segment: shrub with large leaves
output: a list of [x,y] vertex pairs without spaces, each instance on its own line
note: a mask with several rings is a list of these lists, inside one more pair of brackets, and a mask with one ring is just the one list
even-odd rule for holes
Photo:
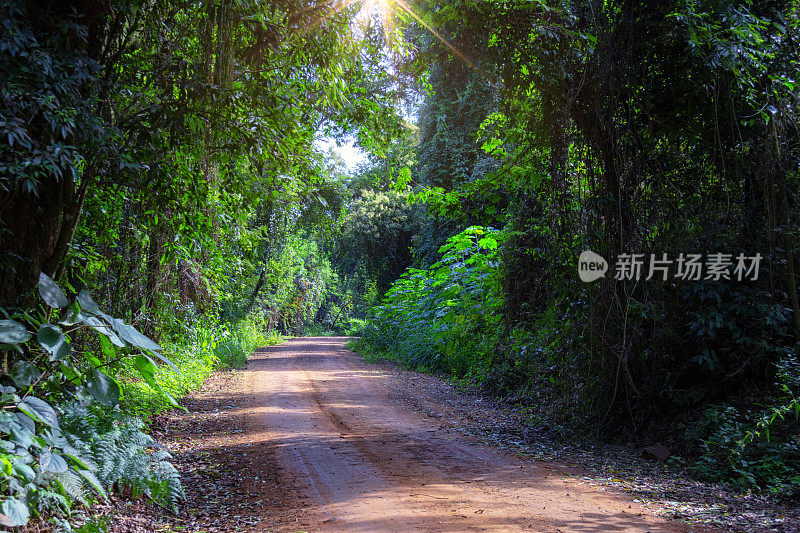
[[485,361],[477,361],[485,351],[478,346],[492,337],[485,333],[496,331],[500,320],[499,309],[502,304],[498,275],[498,247],[503,237],[499,231],[478,226],[473,226],[452,237],[438,250],[444,257],[427,269],[410,269],[394,283],[381,304],[374,309],[375,315],[372,322],[377,328],[377,335],[370,336],[367,329],[368,342],[380,342],[391,353],[409,365],[430,370],[447,371],[460,376],[472,372],[483,373],[488,367]]
[[[156,360],[175,368],[172,362],[160,353],[161,347],[130,325],[103,312],[84,289],[71,301],[51,278],[42,273],[39,279],[39,293],[46,306],[38,313],[22,313],[0,321],[0,348],[4,354],[4,373],[0,387],[0,446],[0,484],[2,503],[1,526],[12,527],[26,524],[32,514],[45,510],[68,513],[73,501],[85,501],[90,491],[105,498],[105,487],[115,484],[115,480],[105,474],[105,461],[116,461],[112,453],[97,458],[86,443],[86,436],[80,437],[64,429],[61,424],[65,409],[61,405],[100,405],[109,408],[119,404],[121,392],[119,384],[107,373],[108,367],[126,357],[132,357],[142,380],[177,405],[155,380]],[[83,346],[88,346],[87,332],[95,336],[100,348],[98,352],[73,349],[73,339],[83,338]],[[146,437],[137,426],[135,432],[119,436],[114,442],[118,448],[128,450],[130,443],[118,443],[120,438],[136,435],[139,440]],[[180,492],[169,485],[166,500],[173,506]],[[143,489],[139,492],[156,496],[164,490]],[[146,476],[151,470],[139,468],[140,476]],[[174,478],[173,472],[167,472],[167,479]]]

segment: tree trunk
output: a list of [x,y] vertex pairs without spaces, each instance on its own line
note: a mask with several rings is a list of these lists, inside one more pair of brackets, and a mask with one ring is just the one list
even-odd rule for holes
[[66,174],[61,180],[50,177],[40,182],[36,194],[22,190],[22,183],[0,196],[0,307],[29,306],[35,302],[34,290],[40,271],[57,279],[63,272],[63,262],[79,219],[90,177],[85,175],[77,186],[72,177]]

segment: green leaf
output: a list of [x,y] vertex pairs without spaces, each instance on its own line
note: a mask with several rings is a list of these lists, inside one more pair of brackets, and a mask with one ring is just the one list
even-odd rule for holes
[[38,284],[39,293],[45,303],[51,307],[58,308],[62,308],[69,305],[69,301],[63,292],[54,281],[50,277],[43,273],[40,273]]
[[88,470],[78,470],[78,473],[105,499],[109,499],[105,491],[100,482],[95,475],[95,474]]
[[498,243],[494,238],[490,236],[486,236],[478,241],[478,244],[480,247],[492,250],[498,248]]
[[58,427],[58,417],[54,409],[45,401],[33,396],[29,396],[17,405],[18,409],[27,415],[35,421],[54,427]]
[[28,465],[24,463],[22,459],[18,459],[20,460],[15,461],[13,466],[15,471],[23,478],[26,482],[31,483],[35,480],[36,474],[34,470]]
[[2,462],[2,466],[0,466],[0,472],[6,477],[13,475],[13,466],[10,460],[4,455],[0,455],[0,461]]
[[69,356],[71,352],[71,348],[69,343],[65,341],[60,344],[54,353],[52,353],[49,359],[52,362],[61,360]]
[[61,320],[59,320],[59,324],[67,326],[71,326],[83,321],[84,317],[80,311],[79,305],[75,304],[68,309]]
[[46,323],[40,326],[37,337],[39,342],[45,350],[52,354],[54,354],[65,341],[66,339],[59,327]]
[[68,365],[62,362],[59,366],[60,370],[68,381],[75,382],[81,376],[75,369]]
[[10,344],[0,343],[0,351],[9,351],[14,350],[20,353],[24,353],[23,351],[18,344]]
[[101,345],[101,349],[104,355],[110,359],[108,360],[114,359],[118,355],[116,350],[113,344],[109,341],[107,336],[100,336]]
[[42,372],[34,365],[26,361],[17,361],[13,366],[9,374],[11,378],[17,386],[21,388],[26,387],[38,381],[42,377]]
[[157,368],[154,362],[147,355],[143,354],[138,354],[135,359],[134,363],[137,369],[143,374],[148,374],[152,375],[156,372]]
[[63,454],[74,461],[80,468],[84,469],[91,470],[91,468],[80,455],[78,451],[74,448],[70,446],[65,446],[63,450]]
[[33,336],[26,330],[25,326],[18,322],[13,320],[0,320],[0,343],[7,344],[18,344],[26,342]]
[[93,355],[89,353],[84,353],[85,357],[87,361],[93,368],[101,368],[105,365],[104,364],[100,359]]
[[35,423],[33,419],[29,416],[21,412],[16,412],[18,413],[14,413],[15,421],[23,428],[27,430],[31,434],[35,433]]
[[78,295],[77,300],[81,308],[82,309],[92,314],[101,316],[105,314],[100,310],[98,305],[94,301],[89,294],[84,288]]
[[119,319],[112,319],[110,323],[121,337],[135,347],[152,352],[156,352],[162,350],[162,347],[141,333],[134,327]]
[[29,519],[29,511],[25,503],[15,498],[9,498],[3,502],[2,507],[3,514],[0,517],[0,524],[6,527],[10,527],[21,526],[27,524]]
[[68,465],[65,459],[61,455],[48,451],[43,451],[39,457],[40,466],[43,472],[62,473],[67,471]]
[[91,327],[96,331],[108,338],[115,346],[124,347],[125,343],[118,337],[110,326],[93,316],[88,316],[83,319],[83,323]]
[[156,380],[154,374],[157,368],[154,362],[147,356],[143,354],[140,354],[136,356],[135,365],[140,372],[140,374],[147,385],[167,399],[172,406],[186,411],[186,408],[178,404],[171,395],[164,390]]
[[32,445],[33,441],[31,432],[21,426],[16,424],[12,424],[10,428],[10,440],[14,442],[20,446],[26,449]]
[[117,405],[119,401],[120,391],[119,385],[114,380],[98,369],[93,369],[91,372],[92,377],[86,385],[88,392],[99,402],[104,405],[111,406]]

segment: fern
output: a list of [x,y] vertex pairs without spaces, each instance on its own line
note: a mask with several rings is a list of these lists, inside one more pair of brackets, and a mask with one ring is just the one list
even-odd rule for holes
[[56,514],[69,514],[71,505],[69,500],[62,494],[43,488],[32,493],[32,496],[36,503],[36,507],[40,513],[44,510]]
[[172,457],[166,450],[144,431],[144,425],[139,419],[126,417],[117,411],[113,419],[99,416],[96,410],[76,404],[65,410],[63,426],[69,429],[70,435],[66,438],[92,472],[77,475],[85,489],[90,489],[94,480],[104,489],[120,492],[126,489],[135,497],[144,496],[175,512],[180,501],[185,499],[179,473],[170,461]]
[[86,495],[87,493],[84,486],[85,482],[83,478],[78,473],[71,469],[65,472],[51,475],[56,484],[61,490],[62,494],[68,497],[69,499],[83,503],[87,503]]

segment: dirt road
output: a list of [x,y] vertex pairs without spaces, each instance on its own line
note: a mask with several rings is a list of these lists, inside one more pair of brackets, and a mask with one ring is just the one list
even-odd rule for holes
[[[250,360],[241,384],[248,408],[241,411],[245,429],[237,439],[239,445],[261,444],[266,453],[252,457],[252,475],[267,470],[277,477],[282,506],[299,508],[295,514],[284,514],[284,523],[272,521],[268,529],[284,531],[496,531],[687,531],[685,524],[661,522],[626,497],[582,484],[545,466],[481,445],[444,423],[447,408],[418,390],[413,397],[389,368],[368,364],[345,348],[346,338],[297,338],[260,351]],[[266,462],[277,462],[277,469],[267,469]]]

